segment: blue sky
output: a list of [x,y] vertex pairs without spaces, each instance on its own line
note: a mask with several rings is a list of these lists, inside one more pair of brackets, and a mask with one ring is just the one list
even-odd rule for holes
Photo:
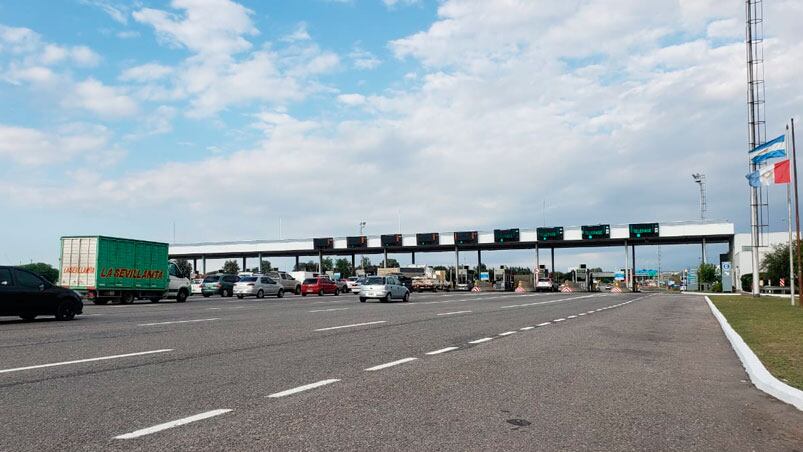
[[[305,0],[289,1],[179,0],[168,1],[42,0],[0,3],[0,179],[0,205],[7,219],[0,227],[2,262],[57,261],[58,237],[69,234],[101,234],[170,241],[175,223],[177,242],[278,238],[281,220],[284,238],[354,234],[361,219],[367,221],[369,235],[396,231],[400,217],[404,232],[539,226],[545,221],[553,225],[689,220],[697,217],[697,189],[689,176],[694,171],[708,174],[709,218],[727,219],[748,230],[742,4],[702,0],[659,2],[584,0],[545,4],[522,0]],[[789,0],[766,5],[767,114],[768,136],[780,134],[787,120],[801,111],[800,67],[803,61],[803,32],[793,18],[803,15],[803,0]],[[620,266],[621,250],[561,255],[558,265]],[[664,267],[680,267],[696,262],[697,250],[693,247],[661,251]],[[774,190],[770,215],[772,230],[785,229],[782,190]],[[528,253],[489,256],[490,264],[532,264]],[[657,264],[657,250],[644,250],[647,266]],[[431,260],[449,262],[450,256],[433,256]]]

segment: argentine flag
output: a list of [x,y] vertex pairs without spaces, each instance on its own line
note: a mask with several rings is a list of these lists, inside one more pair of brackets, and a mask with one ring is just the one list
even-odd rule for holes
[[785,134],[778,137],[749,151],[749,158],[753,164],[758,164],[767,160],[774,158],[786,157],[785,138]]

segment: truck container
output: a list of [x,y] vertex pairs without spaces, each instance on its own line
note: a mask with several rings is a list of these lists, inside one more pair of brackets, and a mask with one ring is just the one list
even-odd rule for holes
[[154,303],[164,298],[174,298],[179,302],[185,302],[190,293],[190,281],[187,275],[182,275],[177,265],[168,261],[168,244],[164,243],[100,236],[70,236],[61,238],[60,271],[59,282],[61,286],[70,288],[97,304],[105,304],[111,301],[118,301],[124,304],[132,303],[136,299],[148,299]]

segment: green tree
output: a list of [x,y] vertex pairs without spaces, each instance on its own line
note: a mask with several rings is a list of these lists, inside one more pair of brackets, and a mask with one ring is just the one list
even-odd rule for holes
[[236,260],[227,260],[224,264],[222,270],[223,273],[231,274],[235,274],[239,273],[240,269],[240,268]]
[[713,283],[718,280],[717,271],[717,267],[713,264],[706,263],[702,263],[699,267],[698,272],[698,279],[700,283]]
[[24,269],[25,269],[39,275],[49,282],[54,283],[58,280],[59,275],[59,271],[57,269],[46,263],[32,263],[30,264],[22,265],[18,267]]
[[[761,263],[760,269],[767,275],[765,277],[762,273],[762,279],[766,278],[772,281],[773,285],[778,285],[780,278],[785,278],[787,282],[787,287],[789,284],[789,251],[788,244],[779,244],[774,246],[770,252],[766,254]],[[796,259],[794,259],[794,273],[797,281],[798,268]],[[794,246],[799,244],[795,241]]]
[[327,257],[322,259],[322,266],[323,268],[321,272],[324,273],[322,272],[332,271],[334,268],[334,266],[332,258]]
[[181,274],[189,276],[192,275],[193,269],[192,264],[190,264],[188,260],[181,258],[175,259],[175,263],[181,273]]
[[340,273],[341,277],[346,278],[352,276],[352,271],[350,261],[344,258],[340,258],[335,261],[334,266],[334,272]]
[[265,274],[273,270],[271,262],[267,260],[263,260],[260,264],[259,272],[263,274]]
[[391,258],[388,258],[387,262],[387,266],[385,266],[385,263],[383,259],[379,265],[380,268],[386,268],[384,267],[391,268],[399,268],[400,266],[399,262],[395,259]]

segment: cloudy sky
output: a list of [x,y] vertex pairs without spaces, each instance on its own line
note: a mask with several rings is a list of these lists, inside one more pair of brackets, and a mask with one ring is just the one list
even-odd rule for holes
[[[689,174],[703,171],[708,177],[709,217],[731,220],[739,232],[748,230],[743,2],[739,0],[570,0],[555,2],[528,0],[312,0],[279,1],[233,0],[33,0],[0,3],[0,238],[0,262],[56,261],[60,235],[100,234],[168,241],[183,242],[354,235],[363,219],[370,234],[402,232],[687,220],[698,216],[698,191]],[[787,120],[803,111],[803,0],[766,0],[767,135],[781,134]],[[621,265],[622,250],[560,256],[561,264]],[[698,248],[664,249],[664,267],[679,267],[694,261]],[[783,191],[775,188],[769,215],[774,230],[786,229]],[[532,259],[525,252],[487,259],[524,264]],[[646,263],[652,265],[657,253],[644,251]]]

